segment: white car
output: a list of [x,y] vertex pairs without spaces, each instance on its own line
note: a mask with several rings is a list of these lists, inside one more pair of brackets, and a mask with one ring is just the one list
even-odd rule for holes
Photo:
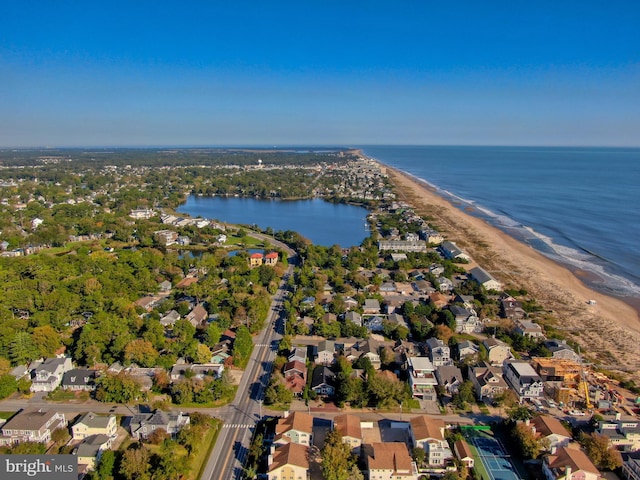
[[569,411],[569,414],[575,416],[583,416],[587,415],[583,412],[578,410],[573,410]]

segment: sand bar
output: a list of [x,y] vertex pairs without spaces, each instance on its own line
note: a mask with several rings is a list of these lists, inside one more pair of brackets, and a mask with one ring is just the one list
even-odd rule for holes
[[[427,219],[447,237],[473,257],[474,262],[468,268],[480,265],[508,287],[526,289],[533,298],[549,312],[547,316],[556,327],[566,332],[566,336],[578,342],[586,358],[593,360],[608,369],[626,372],[637,381],[640,380],[640,317],[636,309],[621,300],[597,292],[585,286],[572,272],[541,254],[534,249],[492,226],[482,219],[466,213],[438,194],[431,186],[405,173],[380,163],[387,172],[391,181],[396,187],[399,198],[413,206],[416,212]],[[586,304],[588,300],[596,300],[595,305]]]

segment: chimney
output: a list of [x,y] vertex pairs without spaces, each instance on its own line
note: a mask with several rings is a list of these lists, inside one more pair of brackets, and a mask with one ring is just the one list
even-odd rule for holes
[[616,412],[615,416],[615,420],[618,421],[622,420],[621,419],[621,414],[620,412]]
[[288,418],[290,412],[287,410],[288,411],[284,411],[283,416],[285,419]]
[[572,470],[570,466],[566,466],[565,469],[566,467],[565,479],[567,480],[571,480]]

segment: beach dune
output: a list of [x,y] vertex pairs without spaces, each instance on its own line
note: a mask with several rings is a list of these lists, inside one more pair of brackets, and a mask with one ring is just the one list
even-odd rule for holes
[[580,344],[584,356],[610,370],[627,372],[636,381],[640,380],[640,319],[637,309],[619,299],[604,295],[586,287],[574,273],[544,256],[531,247],[515,239],[481,219],[465,212],[442,197],[428,184],[405,173],[381,164],[386,170],[391,182],[395,185],[399,199],[413,206],[417,213],[429,219],[430,223],[474,258],[469,268],[479,264],[509,288],[524,288],[547,312],[541,323],[548,322],[564,332],[566,336]]

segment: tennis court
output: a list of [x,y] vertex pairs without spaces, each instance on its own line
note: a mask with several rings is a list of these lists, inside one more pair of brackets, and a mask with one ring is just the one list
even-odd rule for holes
[[480,434],[479,432],[474,435],[467,436],[469,442],[474,446],[478,453],[478,459],[483,465],[490,478],[487,480],[522,480],[506,451],[500,441],[485,434]]

